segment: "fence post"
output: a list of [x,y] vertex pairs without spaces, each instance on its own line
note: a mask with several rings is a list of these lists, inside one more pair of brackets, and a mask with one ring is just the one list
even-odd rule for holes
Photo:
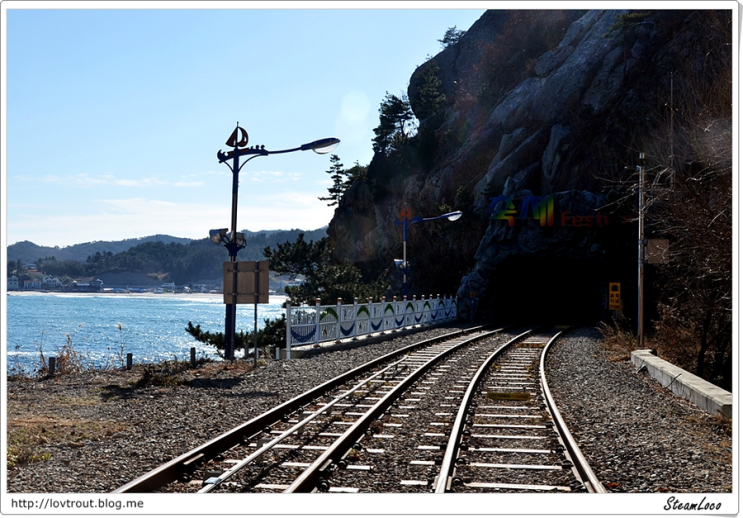
[[426,318],[425,301],[425,295],[421,293],[421,300],[420,304],[421,314],[420,322],[422,327],[426,325],[428,319]]
[[386,297],[382,295],[381,300],[382,304],[381,308],[382,318],[380,325],[381,333],[379,334],[385,334],[386,327],[385,322],[386,317],[385,316],[386,311],[385,307],[386,301]]
[[392,325],[393,331],[396,331],[398,326],[397,325],[396,321],[397,309],[397,297],[393,296],[392,306],[393,308],[393,314],[392,319],[393,327]]
[[126,370],[131,370],[132,368],[133,358],[133,354],[131,353],[127,353],[127,363]]
[[407,321],[407,295],[403,295],[402,316],[402,324],[401,329],[405,329],[407,326],[406,327]]
[[195,347],[191,347],[190,352],[190,356],[192,369],[196,367],[196,349]]
[[417,311],[416,309],[417,305],[416,304],[416,295],[412,295],[412,304],[413,306],[411,326],[416,328],[416,315]]
[[336,311],[337,315],[336,334],[336,343],[339,343],[341,339],[341,326],[342,304],[342,298],[338,297],[337,300],[337,306]]
[[315,342],[315,346],[319,347],[320,337],[320,307],[321,299],[316,297],[316,325]]
[[352,340],[357,340],[358,330],[358,297],[354,297],[353,320],[354,331]]
[[[291,299],[288,298],[285,302],[286,320],[286,341],[287,359],[291,359],[291,318]],[[280,352],[279,357],[280,359]]]
[[56,368],[56,357],[49,357],[48,366],[49,376],[53,376],[55,374]]

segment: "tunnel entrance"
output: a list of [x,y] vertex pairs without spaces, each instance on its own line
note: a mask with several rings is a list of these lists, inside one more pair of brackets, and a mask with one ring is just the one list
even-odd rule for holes
[[478,320],[505,324],[509,323],[560,325],[570,325],[593,324],[602,318],[602,290],[603,282],[600,265],[601,261],[597,259],[583,259],[518,256],[510,256],[500,263],[491,277],[488,288],[480,301],[478,309]]

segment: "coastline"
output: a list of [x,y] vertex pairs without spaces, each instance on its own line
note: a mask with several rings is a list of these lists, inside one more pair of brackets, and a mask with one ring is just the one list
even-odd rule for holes
[[[175,298],[198,299],[215,299],[222,300],[224,294],[220,293],[178,293],[166,292],[162,293],[144,292],[133,293],[109,292],[55,292],[51,291],[47,292],[41,291],[7,291],[7,296],[36,296],[49,295],[63,297],[93,297],[97,296],[116,297],[145,298]],[[269,295],[269,304],[283,303],[288,297],[285,295]]]

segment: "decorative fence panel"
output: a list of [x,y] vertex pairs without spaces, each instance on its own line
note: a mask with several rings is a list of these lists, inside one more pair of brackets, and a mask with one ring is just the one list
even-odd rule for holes
[[447,297],[443,298],[439,296],[435,298],[406,300],[387,302],[383,298],[381,302],[373,303],[371,299],[360,303],[357,298],[353,304],[344,305],[340,299],[335,305],[320,306],[319,299],[314,307],[310,306],[292,307],[290,301],[286,301],[287,329],[287,358],[291,358],[291,347],[340,341],[418,325],[431,325],[456,319],[456,298]]

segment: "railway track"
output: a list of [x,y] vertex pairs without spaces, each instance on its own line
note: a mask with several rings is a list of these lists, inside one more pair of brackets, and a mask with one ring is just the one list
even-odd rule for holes
[[533,328],[514,332],[476,327],[418,343],[382,357],[323,384],[189,452],[114,491],[118,493],[143,492],[287,492],[490,492],[577,491],[604,492],[577,448],[552,401],[542,371],[547,348],[560,333],[535,334]]

